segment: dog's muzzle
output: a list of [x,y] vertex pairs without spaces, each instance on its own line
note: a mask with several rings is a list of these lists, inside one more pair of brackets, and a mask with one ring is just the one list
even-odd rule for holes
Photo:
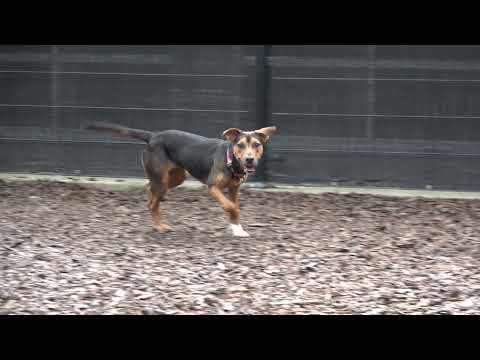
[[245,161],[245,169],[248,173],[252,173],[256,171],[257,162],[256,162],[254,158],[246,158]]

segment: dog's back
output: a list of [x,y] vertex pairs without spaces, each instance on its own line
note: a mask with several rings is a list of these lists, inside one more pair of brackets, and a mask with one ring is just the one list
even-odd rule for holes
[[215,157],[225,153],[229,142],[219,139],[207,138],[202,136],[178,130],[166,130],[153,135],[149,143],[149,147],[150,151],[164,151],[168,157],[174,164],[187,170],[192,176],[201,181],[205,181],[208,177],[213,165]]

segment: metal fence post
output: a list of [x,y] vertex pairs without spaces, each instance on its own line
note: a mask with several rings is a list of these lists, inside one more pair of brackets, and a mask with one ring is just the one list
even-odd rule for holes
[[[256,56],[256,94],[255,98],[256,104],[256,109],[255,120],[258,128],[269,126],[270,115],[269,110],[270,85],[271,75],[269,61],[269,57],[271,53],[271,45],[258,46],[258,50]],[[268,152],[266,149],[263,159],[263,165],[258,176],[261,181],[266,182],[268,181],[267,169],[268,165]]]
[[50,68],[51,73],[50,76],[50,102],[51,108],[50,112],[51,120],[51,124],[52,128],[56,130],[57,126],[58,116],[57,102],[58,94],[58,78],[57,74],[58,68],[58,49],[57,45],[52,45],[50,48],[50,55],[51,59]]

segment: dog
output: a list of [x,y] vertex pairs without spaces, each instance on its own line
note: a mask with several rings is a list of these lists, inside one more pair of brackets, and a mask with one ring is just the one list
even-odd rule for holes
[[[187,173],[200,182],[207,185],[209,194],[218,202],[229,216],[231,233],[237,237],[245,237],[249,236],[240,223],[239,194],[240,185],[245,181],[249,175],[254,173],[263,154],[265,145],[276,130],[275,126],[267,127],[252,131],[244,131],[237,128],[229,128],[223,132],[224,139],[208,138],[195,134],[178,130],[167,130],[159,132],[153,132],[125,127],[119,125],[103,122],[97,122],[88,126],[87,129],[108,132],[119,136],[132,138],[144,141],[147,145],[142,154],[142,162],[145,173],[149,181],[146,188],[148,197],[147,205],[151,213],[153,221],[153,228],[162,233],[172,231],[172,228],[161,220],[159,205],[164,198],[168,190],[180,185],[185,181]],[[228,190],[228,197],[223,193]]]

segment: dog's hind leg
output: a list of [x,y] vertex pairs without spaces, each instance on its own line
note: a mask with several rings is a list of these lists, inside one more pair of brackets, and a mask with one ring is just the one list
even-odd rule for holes
[[151,212],[153,223],[153,228],[161,232],[166,232],[171,230],[171,227],[161,221],[160,212],[160,203],[164,198],[169,186],[169,172],[173,166],[171,162],[168,158],[163,149],[157,149],[154,151],[145,151],[143,155],[143,159],[146,176],[149,178],[149,184],[147,185],[148,207]]
[[168,189],[171,189],[182,184],[185,181],[186,177],[186,172],[183,168],[177,167],[170,170],[169,173],[168,185]]
[[156,184],[152,184],[151,190],[152,196],[152,200],[149,205],[150,210],[152,215],[153,224],[153,228],[161,232],[167,232],[172,230],[170,226],[166,224],[161,221],[160,210],[160,202],[163,198],[167,190],[166,183],[158,184],[154,183]]
[[147,206],[150,210],[151,204],[152,206],[153,196],[151,190],[151,184],[149,181],[146,186],[146,191],[148,199],[147,202]]

